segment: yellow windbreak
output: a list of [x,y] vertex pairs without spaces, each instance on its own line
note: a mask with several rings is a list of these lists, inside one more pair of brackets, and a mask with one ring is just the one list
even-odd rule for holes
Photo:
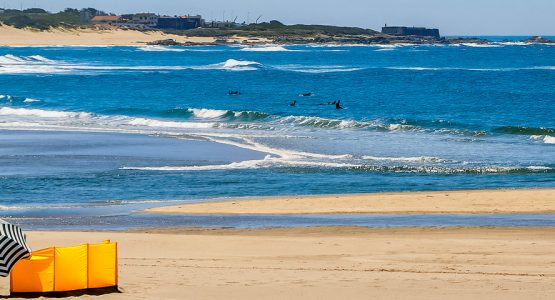
[[58,292],[117,286],[117,244],[106,241],[101,244],[84,245],[68,247],[55,247],[34,251],[30,258],[20,260],[11,271],[11,293],[33,293]]

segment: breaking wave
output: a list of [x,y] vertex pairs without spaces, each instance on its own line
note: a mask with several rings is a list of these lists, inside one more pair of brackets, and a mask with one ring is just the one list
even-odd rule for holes
[[555,173],[555,169],[544,166],[487,166],[465,167],[422,166],[398,165],[399,166],[381,165],[376,165],[349,163],[328,162],[316,161],[294,160],[283,159],[269,155],[261,160],[251,160],[227,164],[205,165],[179,166],[141,167],[134,167],[132,166],[120,168],[124,170],[155,171],[168,171],[172,172],[187,171],[213,171],[222,170],[245,169],[280,168],[338,170],[367,172],[378,173],[410,173],[433,174],[526,174],[549,173]]
[[59,74],[81,72],[81,73],[100,72],[127,71],[160,71],[183,70],[216,70],[239,71],[252,71],[257,70],[263,66],[259,63],[254,61],[249,61],[230,59],[220,63],[200,66],[186,66],[182,65],[166,66],[161,65],[141,66],[109,65],[100,65],[80,64],[70,63],[63,61],[52,60],[38,55],[26,56],[17,56],[9,54],[0,57],[0,74]]
[[221,110],[202,108],[176,108],[161,112],[160,115],[164,116],[175,117],[192,117],[200,119],[217,119],[231,121],[255,121],[264,119],[270,117],[270,115],[265,113],[254,111],[241,111],[225,110]]
[[476,43],[461,43],[460,45],[467,47],[480,48],[495,48],[502,47],[502,45],[495,44],[489,43],[482,43],[484,44]]
[[186,50],[187,49],[183,49],[166,46],[154,45],[149,45],[147,46],[143,46],[136,48],[141,51],[152,52],[185,52]]
[[494,129],[493,132],[505,134],[526,135],[555,135],[555,129],[553,128],[545,128],[541,127],[539,128],[520,126],[502,126],[504,127],[499,127]]
[[386,67],[386,69],[397,70],[420,71],[463,71],[486,72],[507,72],[522,71],[545,70],[555,70],[555,66],[545,66],[523,67],[516,67],[494,68],[473,68],[451,67],[431,67],[409,66],[396,66],[392,67]]
[[[412,122],[404,120],[398,120],[394,123],[381,120],[371,120],[367,121],[343,119],[335,119],[312,116],[293,115],[287,116],[273,115],[256,111],[241,111],[200,108],[176,108],[155,113],[162,117],[168,117],[172,119],[156,119],[139,116],[135,117],[126,114],[136,114],[143,115],[149,111],[135,109],[130,111],[129,109],[118,109],[110,112],[122,113],[125,115],[98,115],[86,112],[73,112],[24,108],[15,108],[7,106],[0,108],[0,115],[11,116],[37,117],[38,119],[25,119],[25,121],[37,122],[42,125],[42,119],[69,119],[49,122],[50,123],[66,123],[75,118],[86,120],[90,125],[115,126],[140,126],[154,128],[166,128],[189,129],[197,128],[263,130],[280,130],[292,127],[307,127],[325,129],[337,129],[370,130],[389,132],[408,131],[459,135],[476,136],[485,136],[486,132],[452,128],[439,127],[429,122]],[[11,121],[21,125],[21,119]],[[84,124],[75,124],[80,126]]]
[[42,118],[87,118],[91,117],[91,113],[81,112],[76,112],[56,111],[52,110],[32,109],[19,108],[5,107],[0,107],[0,115],[6,116],[10,115],[15,116],[30,116]]
[[37,73],[60,73],[67,72],[67,69],[56,67],[66,64],[61,61],[54,61],[39,55],[23,56],[16,56],[11,54],[7,54],[0,57],[0,74],[14,74]]
[[362,156],[362,159],[366,160],[375,161],[385,161],[396,162],[419,163],[444,163],[449,161],[449,160],[437,157],[424,156],[412,157],[390,157],[370,156]]
[[304,73],[326,73],[347,72],[351,72],[363,70],[367,68],[353,67],[343,66],[339,65],[321,66],[316,66],[294,65],[276,65],[271,67],[278,70],[287,71],[297,72]]
[[142,126],[160,128],[175,128],[190,129],[209,128],[213,128],[215,124],[213,123],[184,122],[170,121],[165,121],[153,119],[143,118],[133,118],[128,121],[128,125],[138,126]]
[[300,50],[294,50],[288,49],[282,46],[274,45],[269,45],[265,46],[254,46],[241,48],[240,51],[253,52],[295,52]]
[[549,144],[555,144],[555,137],[553,136],[545,136],[543,139],[544,143]]
[[206,70],[218,70],[239,71],[253,71],[257,70],[262,66],[259,62],[253,61],[237,60],[233,59],[229,59],[224,62],[205,66],[193,67],[191,69]]
[[30,103],[41,102],[41,100],[30,98],[13,96],[11,95],[0,95],[0,101],[4,100],[5,101],[13,103],[21,102],[24,103]]

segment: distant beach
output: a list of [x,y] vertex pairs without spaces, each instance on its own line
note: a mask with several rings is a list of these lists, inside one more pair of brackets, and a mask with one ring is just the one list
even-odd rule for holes
[[[97,45],[112,46],[141,45],[145,45],[151,42],[167,39],[171,39],[183,43],[210,44],[214,42],[216,38],[208,37],[190,37],[171,34],[167,34],[161,31],[143,31],[120,29],[104,29],[84,28],[66,29],[62,28],[46,30],[26,29],[19,29],[4,25],[0,27],[0,46],[50,46],[54,45],[63,46],[77,46],[84,45],[93,46]],[[240,42],[247,38],[236,37],[230,39]]]
[[238,34],[223,36],[213,36],[195,35],[195,31],[183,34],[167,33],[159,30],[139,30],[111,27],[101,27],[67,28],[61,27],[44,30],[29,28],[19,28],[3,25],[0,28],[0,46],[14,46],[18,47],[29,46],[114,46],[153,45],[167,46],[176,45],[231,45],[235,44],[254,45],[312,44],[329,45],[408,45],[415,44],[459,45],[464,44],[468,45],[485,46],[491,43],[499,44],[539,44],[546,43],[555,44],[555,40],[538,37],[528,39],[531,37],[521,37],[517,40],[513,40],[508,37],[495,37],[490,40],[486,37],[449,37],[444,40],[416,39],[412,37],[380,38],[368,40],[355,35],[347,37],[341,36],[332,36],[324,38],[320,38],[309,35],[305,36],[284,37],[276,36],[266,36],[263,31],[259,32],[244,32],[245,35]]
[[531,190],[483,190],[395,193],[384,193],[344,195],[296,196],[271,198],[254,200],[244,199],[197,203],[148,209],[146,212],[174,214],[283,214],[504,214],[527,213],[555,213],[555,188]]

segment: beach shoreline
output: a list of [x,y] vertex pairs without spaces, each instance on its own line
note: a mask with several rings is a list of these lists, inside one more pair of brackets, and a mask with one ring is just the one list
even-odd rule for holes
[[[371,297],[382,299],[466,299],[473,297],[492,299],[548,299],[555,291],[555,262],[552,250],[555,245],[555,234],[551,227],[452,227],[448,228],[418,227],[394,228],[326,227],[243,229],[163,228],[123,232],[28,232],[28,240],[34,250],[51,246],[67,246],[109,239],[119,244],[119,269],[121,294],[103,294],[102,299],[176,299],[184,297],[198,299],[314,299],[345,297],[351,299],[367,299]],[[0,296],[8,295],[8,280],[3,278],[0,282]],[[84,296],[79,299],[91,299],[99,296]]]
[[[92,27],[72,28],[60,27],[43,30],[28,28],[17,28],[0,23],[0,46],[15,47],[82,46],[143,46],[152,45],[164,46],[173,45],[196,46],[227,45],[246,45],[250,46],[263,45],[309,44],[328,45],[366,45],[370,46],[436,45],[468,45],[485,46],[495,41],[476,38],[452,37],[437,40],[424,38],[390,36],[384,35],[363,37],[358,35],[346,36],[296,36],[290,37],[278,36],[268,36],[251,32],[237,33],[226,36],[207,36],[190,34],[186,35],[175,34],[157,30],[138,30],[108,26],[102,27]],[[545,40],[539,37],[521,42],[528,45],[537,44],[555,44],[550,40]]]
[[147,209],[145,212],[163,214],[250,215],[272,215],[347,214],[506,214],[529,213],[555,213],[555,189],[492,189],[488,190],[474,190],[414,192],[328,195],[290,196],[237,199],[226,199],[222,201],[211,201],[170,206]]

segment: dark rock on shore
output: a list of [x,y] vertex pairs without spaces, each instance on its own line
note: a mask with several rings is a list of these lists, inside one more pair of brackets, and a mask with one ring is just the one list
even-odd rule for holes
[[530,38],[524,41],[524,42],[529,43],[534,43],[551,44],[555,44],[555,40],[546,38],[540,36],[536,36],[531,38]]
[[147,43],[147,45],[151,45],[166,46],[179,46],[183,44],[171,39],[166,39],[164,40],[159,40]]
[[159,40],[151,42],[148,42],[147,45],[166,46],[191,46],[208,45],[205,43],[186,42],[184,43],[178,42],[172,39],[166,39],[162,40]]

